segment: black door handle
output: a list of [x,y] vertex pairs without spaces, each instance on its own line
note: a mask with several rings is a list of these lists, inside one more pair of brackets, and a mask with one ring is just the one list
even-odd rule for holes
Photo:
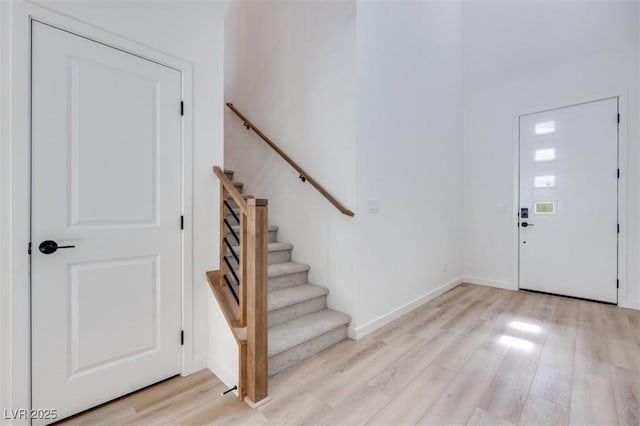
[[523,222],[522,221],[521,226],[525,228],[529,226],[534,226],[534,224],[526,222]]
[[55,253],[58,249],[70,248],[74,248],[75,246],[76,245],[59,246],[56,241],[48,240],[44,240],[39,246],[39,251],[44,254],[51,254]]

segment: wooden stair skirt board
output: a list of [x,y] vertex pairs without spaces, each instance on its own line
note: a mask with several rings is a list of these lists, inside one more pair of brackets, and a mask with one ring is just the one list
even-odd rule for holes
[[[268,264],[268,375],[271,376],[347,338],[347,330],[351,319],[348,315],[329,309],[327,305],[328,288],[320,285],[309,283],[308,277],[310,265],[292,261],[293,244],[280,242],[277,240],[278,226],[269,226]],[[218,271],[206,273],[212,289],[239,344],[243,335],[242,329],[234,328],[238,323],[231,309],[228,317],[226,309],[236,303],[227,287],[213,285],[219,277]],[[233,172],[225,169],[225,175],[229,180],[233,180]],[[235,259],[228,258],[234,268],[239,268]],[[244,188],[243,184],[234,182],[237,188]],[[238,244],[232,237],[227,237],[234,244]],[[231,225],[238,226],[237,222]]]

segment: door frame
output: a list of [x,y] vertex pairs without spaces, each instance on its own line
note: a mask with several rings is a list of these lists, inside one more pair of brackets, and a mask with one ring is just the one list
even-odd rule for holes
[[512,277],[515,289],[520,291],[519,270],[520,263],[519,252],[519,229],[518,224],[519,220],[520,198],[520,118],[525,115],[580,105],[613,98],[618,98],[618,109],[620,116],[620,122],[618,128],[618,166],[620,170],[620,177],[618,181],[618,201],[617,212],[620,229],[618,236],[618,250],[617,255],[619,287],[617,294],[617,306],[635,308],[631,303],[627,295],[627,248],[629,232],[627,217],[628,143],[628,88],[615,91],[570,99],[560,104],[540,105],[536,107],[524,108],[515,116],[514,125],[513,190],[513,205],[512,214],[514,219],[513,224],[513,255]]
[[[31,232],[30,214],[31,162],[31,24],[35,20],[177,70],[181,75],[181,90],[186,112],[181,123],[182,214],[185,218],[181,241],[181,321],[185,336],[185,344],[182,348],[181,375],[189,375],[198,368],[194,359],[193,337],[193,191],[193,68],[190,63],[167,53],[154,49],[30,2],[0,2],[0,21],[4,24],[2,31],[3,41],[13,50],[12,61],[3,68],[11,73],[1,77],[11,90],[11,104],[0,104],[4,127],[2,137],[8,136],[11,142],[1,147],[3,165],[11,164],[1,173],[8,178],[0,187],[4,200],[9,200],[12,220],[3,220],[0,226],[3,235],[8,236],[8,241],[3,245],[0,262],[2,277],[8,284],[1,301],[8,309],[1,321],[0,338],[9,343],[8,359],[1,359],[0,372],[6,372],[0,392],[0,399],[6,407],[31,409],[31,328],[30,257],[27,251]],[[29,425],[30,421],[19,421],[12,422]]]

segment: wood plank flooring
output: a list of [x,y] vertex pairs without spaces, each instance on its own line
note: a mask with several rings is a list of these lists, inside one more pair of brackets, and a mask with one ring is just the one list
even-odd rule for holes
[[451,424],[460,425],[640,425],[640,312],[596,303],[533,293],[517,292],[463,284],[359,341],[347,340],[273,377],[270,384],[271,402],[254,411],[231,395],[220,396],[225,386],[207,370],[187,377],[176,377],[66,420],[67,425],[109,424],[234,425],[299,425],[357,425]]

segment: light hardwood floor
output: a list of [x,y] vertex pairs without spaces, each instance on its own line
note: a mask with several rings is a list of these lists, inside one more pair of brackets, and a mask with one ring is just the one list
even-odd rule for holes
[[615,424],[640,425],[640,312],[589,302],[546,295],[509,291],[463,284],[359,341],[347,340],[273,377],[270,384],[271,402],[254,411],[231,395],[219,396],[226,387],[207,370],[188,377],[171,379],[70,419],[68,425],[101,424],[153,424],[190,425],[213,424],[236,425],[291,424],[347,425],[352,424],[393,425],[414,424],[509,425]]

